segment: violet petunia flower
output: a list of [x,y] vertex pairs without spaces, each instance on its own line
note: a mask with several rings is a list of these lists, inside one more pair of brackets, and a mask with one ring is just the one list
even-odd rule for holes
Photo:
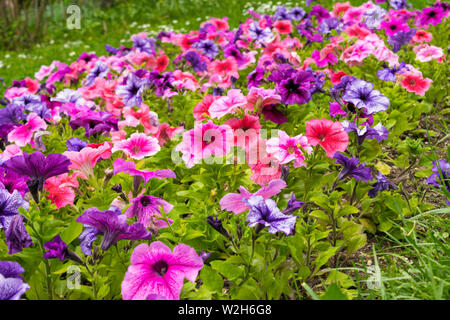
[[368,195],[372,198],[374,198],[378,192],[382,192],[383,191],[392,189],[396,189],[397,187],[388,180],[387,179],[383,174],[379,172],[378,176],[376,177],[377,181],[376,183],[372,185],[373,189],[369,190]]
[[250,227],[257,226],[257,229],[260,230],[265,227],[268,227],[269,233],[273,233],[282,232],[288,235],[292,234],[294,230],[297,217],[292,215],[284,215],[278,208],[276,202],[270,199],[265,199],[261,196],[253,196],[248,199],[248,204],[250,208],[246,221],[248,222]]
[[102,111],[95,111],[88,109],[90,110],[83,111],[76,114],[76,117],[72,117],[72,118],[69,124],[73,130],[75,130],[82,126],[85,130],[85,134],[89,139],[89,137],[97,134],[108,135],[112,131],[117,131],[119,119],[112,114],[108,112]]
[[345,93],[342,97],[343,100],[353,103],[358,109],[364,109],[365,113],[370,114],[375,113],[381,111],[386,111],[390,104],[389,99],[385,96],[381,94],[378,90],[373,90],[374,85],[373,84],[360,79],[354,79],[346,89]]
[[247,78],[248,80],[247,84],[248,88],[254,87],[258,87],[261,83],[261,82],[264,78],[265,72],[264,68],[260,67],[256,67],[248,76]]
[[50,250],[44,253],[43,258],[48,259],[57,258],[61,261],[68,259],[70,259],[78,263],[82,263],[81,258],[74,252],[68,249],[68,245],[61,240],[60,235],[56,235],[53,240],[48,242],[44,244],[44,249]]
[[373,8],[368,10],[364,12],[364,21],[367,27],[371,29],[377,29],[380,25],[380,24],[384,19],[386,17],[387,11],[379,6],[375,5]]
[[361,180],[367,182],[373,179],[370,168],[364,166],[366,164],[356,165],[360,162],[358,158],[348,158],[341,153],[337,153],[333,156],[336,160],[336,163],[342,165],[343,167],[341,171],[338,176],[338,180],[342,180],[349,176],[354,178],[358,181]]
[[192,68],[193,68],[194,72],[200,72],[207,71],[208,68],[207,67],[206,62],[201,60],[201,57],[197,52],[193,51],[189,51],[184,55],[184,59],[191,64]]
[[24,268],[19,264],[20,263],[9,261],[0,261],[0,274],[4,276],[2,277],[9,278],[17,278],[21,279],[20,273],[21,274],[25,272]]
[[88,256],[92,256],[92,246],[93,242],[97,239],[97,236],[102,234],[103,233],[96,228],[92,226],[84,224],[84,229],[82,232],[79,237],[80,243],[80,248],[84,255]]
[[312,73],[307,71],[297,71],[288,78],[281,81],[279,85],[278,84],[276,88],[280,94],[283,104],[305,104],[311,100],[311,91],[314,87],[315,79]]
[[155,40],[150,38],[144,38],[137,36],[133,38],[133,47],[137,49],[138,51],[145,52],[151,55],[155,54]]
[[258,24],[257,22],[253,22],[248,29],[249,34],[251,38],[260,44],[264,44],[268,42],[273,38],[273,34],[270,30],[269,28],[262,29]]
[[305,203],[305,202],[297,200],[294,193],[292,193],[291,197],[288,202],[286,209],[285,209],[281,212],[284,214],[288,214],[293,212],[302,207]]
[[19,213],[19,207],[27,208],[29,207],[28,202],[25,201],[17,190],[14,190],[11,194],[8,190],[0,188],[0,217],[4,216],[11,216],[15,215]]
[[30,154],[24,152],[23,155],[13,157],[5,162],[2,166],[17,173],[27,178],[28,178],[27,183],[29,190],[37,204],[39,201],[39,192],[43,190],[44,183],[48,178],[69,172],[68,168],[71,163],[67,157],[63,155],[54,153],[46,156],[40,152],[37,152]]
[[214,59],[219,53],[219,49],[217,45],[211,40],[205,40],[197,42],[192,46],[197,49],[204,55],[212,59]]
[[305,10],[303,8],[299,7],[294,7],[289,11],[289,15],[291,19],[291,20],[300,21],[304,19],[302,18],[305,18],[307,14]]
[[154,178],[161,179],[168,178],[172,178],[176,179],[176,175],[173,171],[169,169],[157,170],[153,171],[143,170],[136,170],[136,164],[132,161],[126,161],[121,158],[119,158],[114,161],[113,165],[114,171],[114,175],[116,175],[120,172],[124,172],[129,174],[131,176],[140,176],[144,181],[145,185],[150,179]]
[[88,146],[88,142],[84,141],[77,137],[75,137],[68,139],[66,142],[67,147],[67,151],[74,151],[78,152],[82,150],[84,148]]
[[13,104],[9,104],[4,108],[0,109],[0,125],[9,124],[16,124],[16,125],[20,123],[20,121],[24,121],[28,118],[27,117],[24,112],[24,107],[20,105],[12,103]]
[[107,65],[103,62],[101,61],[97,61],[94,67],[86,77],[85,86],[89,86],[93,84],[96,78],[101,77],[99,78],[104,78],[107,76],[109,69]]
[[121,214],[120,209],[111,206],[110,210],[101,211],[94,207],[87,210],[75,221],[94,227],[102,233],[103,237],[101,245],[101,249],[105,251],[122,239],[136,239],[151,240],[151,233],[141,223],[137,222],[130,225],[127,222],[127,216]]
[[357,133],[357,139],[359,146],[363,143],[365,139],[374,139],[380,142],[388,139],[388,135],[389,133],[387,129],[381,123],[381,122],[376,125],[372,128],[367,122],[363,128],[358,128],[355,123],[347,120],[343,120],[342,123],[344,130],[349,133],[353,131]]
[[377,71],[377,77],[380,79],[378,80],[396,82],[396,75],[397,73],[402,71],[402,69],[407,69],[406,65],[404,61],[403,61],[398,65],[394,65],[394,67],[392,68],[388,68],[385,64],[385,68]]
[[387,42],[393,47],[392,51],[394,52],[398,52],[401,48],[404,45],[409,43],[414,36],[416,32],[416,29],[412,28],[408,31],[399,31],[395,34],[391,36],[389,36]]
[[23,221],[23,217],[21,214],[17,214],[11,217],[1,217],[1,223],[5,231],[6,242],[9,249],[8,254],[14,254],[22,251],[23,249],[33,245],[31,238],[26,229]]
[[142,79],[131,73],[128,76],[125,85],[120,85],[116,87],[116,94],[122,98],[125,105],[129,107],[133,107],[135,106],[140,107],[142,103],[142,94],[145,88],[147,83],[147,79]]
[[[450,164],[441,158],[438,162],[433,161],[432,174],[427,178],[426,183],[433,186],[437,188],[445,188],[450,194]],[[446,201],[448,205],[450,205],[450,201],[448,198]]]
[[228,232],[223,226],[222,221],[216,217],[210,216],[208,216],[206,222],[214,229],[224,236],[225,238],[229,239],[231,238]]
[[284,5],[280,5],[282,6],[278,6],[277,9],[272,18],[274,19],[272,20],[290,20],[291,18],[291,16],[287,11]]
[[26,272],[19,264],[15,262],[5,261],[0,261],[0,300],[20,300],[22,295],[31,287],[28,284],[24,283],[20,274]]

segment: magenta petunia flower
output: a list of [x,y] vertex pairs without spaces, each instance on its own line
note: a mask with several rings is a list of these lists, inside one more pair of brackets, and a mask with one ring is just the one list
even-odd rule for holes
[[160,148],[158,141],[156,138],[146,135],[142,133],[133,133],[127,140],[121,141],[116,142],[112,150],[113,153],[117,151],[122,151],[128,156],[134,159],[139,160],[145,157],[151,156],[159,152]]
[[172,170],[168,169],[158,170],[153,171],[143,170],[136,170],[136,164],[132,161],[126,161],[122,158],[118,158],[113,162],[114,174],[116,175],[120,172],[124,172],[129,174],[131,176],[139,176],[143,178],[145,184],[152,178],[162,179],[171,177],[172,178],[176,178],[175,174]]
[[278,130],[278,137],[274,137],[268,140],[266,144],[266,149],[268,153],[273,154],[274,157],[280,161],[280,164],[285,164],[294,161],[294,167],[307,166],[304,162],[305,156],[301,148],[309,153],[312,151],[312,148],[308,142],[308,138],[300,134],[294,137],[291,137],[281,130]]
[[[143,195],[131,200],[131,205],[124,214],[130,218],[137,217],[138,222],[146,227],[150,226],[154,226],[158,229],[168,227],[167,223],[163,220],[159,219],[161,215],[160,207],[163,207],[164,212],[167,213],[171,211],[173,207],[173,205],[164,200],[160,198],[148,195]],[[173,221],[169,219],[169,224]]]
[[334,122],[330,120],[324,119],[314,119],[306,122],[306,136],[310,144],[314,146],[320,144],[324,149],[328,157],[333,157],[334,153],[338,151],[344,152],[347,147],[349,142],[349,138],[347,133],[340,122]]
[[226,210],[234,212],[235,214],[239,214],[249,209],[247,201],[250,197],[255,196],[262,196],[265,200],[276,194],[280,193],[281,189],[285,188],[287,186],[286,182],[280,179],[276,179],[271,181],[266,187],[263,187],[254,193],[250,193],[247,189],[243,187],[239,187],[239,193],[230,193],[226,195],[220,200],[221,210]]
[[131,264],[126,273],[121,286],[122,290],[122,295],[124,300],[146,300],[150,295],[155,296],[164,297],[169,300],[179,300],[183,283],[185,278],[193,283],[203,266],[203,259],[196,253],[194,249],[184,244],[178,244],[172,251],[163,243],[159,241],[151,243],[150,247],[146,244],[141,244],[134,249],[131,258]]
[[230,89],[227,94],[227,96],[222,97],[212,102],[209,108],[209,113],[212,118],[221,118],[227,114],[235,112],[236,109],[244,107],[247,103],[246,99],[242,93],[240,89]]
[[47,124],[38,115],[34,113],[30,113],[27,123],[23,125],[17,127],[11,131],[8,135],[8,140],[14,143],[20,147],[24,147],[31,142],[33,134],[37,131],[43,129],[44,131],[47,127]]
[[182,142],[176,146],[176,151],[182,152],[182,158],[187,168],[191,168],[202,159],[206,159],[212,155],[219,157],[225,156],[233,145],[234,140],[233,131],[228,125],[216,125],[211,120],[206,123],[197,124],[194,128],[184,133]]

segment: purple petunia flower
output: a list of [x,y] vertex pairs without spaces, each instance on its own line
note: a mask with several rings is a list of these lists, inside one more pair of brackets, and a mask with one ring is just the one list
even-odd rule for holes
[[248,83],[247,81],[248,88],[254,87],[258,87],[261,83],[261,82],[264,78],[265,72],[264,68],[260,67],[256,67],[248,76]]
[[201,52],[201,53],[210,58],[213,59],[219,54],[219,49],[217,45],[211,40],[205,40],[197,42],[192,46],[197,49]]
[[64,261],[66,259],[70,259],[78,263],[82,263],[81,258],[75,253],[69,250],[67,244],[63,242],[59,235],[56,235],[53,240],[48,242],[44,244],[44,249],[50,250],[44,253],[43,258],[48,259],[57,258],[61,261]]
[[327,34],[331,33],[332,30],[336,30],[337,34],[341,33],[344,27],[344,25],[340,19],[333,17],[325,19],[324,19],[320,25],[319,24],[318,31],[322,34]]
[[290,77],[286,79],[281,81],[279,85],[278,84],[276,88],[280,94],[283,104],[305,104],[311,100],[311,90],[314,88],[315,80],[313,73],[306,71],[297,71]]
[[395,83],[396,81],[396,77],[395,75],[403,69],[407,69],[405,62],[403,61],[398,65],[394,65],[394,67],[392,68],[388,68],[385,64],[385,68],[377,71],[377,75],[380,80],[385,81],[390,81]]
[[81,93],[72,89],[65,89],[63,90],[58,92],[58,94],[54,97],[50,98],[51,102],[69,103],[67,102],[72,103],[76,105],[80,105],[86,102],[82,97]]
[[394,52],[398,52],[401,48],[404,45],[409,43],[414,36],[416,32],[416,29],[412,28],[410,30],[406,32],[402,30],[398,31],[395,35],[389,36],[387,42],[393,47],[392,51]]
[[365,167],[365,163],[358,166],[359,160],[358,158],[348,158],[341,153],[337,153],[333,156],[336,160],[336,163],[342,165],[343,167],[337,178],[340,180],[342,180],[347,177],[350,176],[357,180],[361,180],[367,182],[373,179],[370,168]]
[[202,61],[200,56],[197,52],[193,51],[189,51],[184,55],[184,59],[191,64],[192,68],[193,68],[194,72],[200,72],[207,71],[207,66],[205,61]]
[[383,174],[379,172],[377,177],[377,181],[376,183],[372,185],[373,189],[369,190],[368,195],[372,198],[374,198],[378,192],[381,192],[385,190],[396,189],[397,187],[388,180],[387,179]]
[[277,9],[272,18],[274,19],[272,20],[291,20],[291,16],[287,11],[284,5],[280,5],[282,6],[278,6]]
[[0,300],[20,300],[21,296],[31,287],[28,284],[24,283],[20,275],[22,273],[26,271],[16,262],[4,261],[0,261]]
[[8,193],[13,193],[13,191],[17,190],[23,198],[28,191],[28,187],[26,183],[26,179],[22,176],[13,171],[9,170],[7,170],[1,166],[0,167],[0,189],[5,189],[10,192]]
[[[15,215],[19,213],[19,207],[27,208],[29,207],[28,202],[25,201],[17,190],[14,190],[11,194],[8,190],[0,188],[0,217],[5,216],[11,216]],[[1,224],[1,219],[0,222]]]
[[367,122],[363,128],[358,128],[355,123],[347,120],[343,120],[342,124],[346,132],[351,132],[353,131],[357,133],[357,139],[359,146],[363,143],[365,139],[375,139],[379,142],[389,139],[388,138],[389,131],[381,124],[381,122],[372,128]]
[[241,52],[236,45],[228,45],[224,51],[224,57],[234,57],[239,66],[240,66],[246,63],[245,58]]
[[66,156],[59,154],[50,154],[46,156],[40,152],[37,152],[30,154],[24,152],[23,155],[13,157],[5,162],[3,165],[6,169],[11,170],[27,178],[27,182],[28,188],[32,195],[34,200],[39,204],[39,192],[43,190],[44,183],[48,178],[69,172],[68,166],[72,163],[70,161]]
[[295,197],[295,195],[296,194],[292,193],[291,197],[288,202],[286,209],[285,209],[281,212],[284,214],[288,214],[293,212],[302,207],[302,206],[306,203],[302,201],[298,201]]
[[0,125],[9,124],[19,124],[19,122],[27,119],[27,117],[24,112],[24,107],[20,105],[12,103],[13,104],[9,104],[4,108],[0,109]]
[[0,221],[2,226],[5,231],[6,242],[9,249],[8,254],[14,254],[20,252],[25,248],[33,245],[31,238],[26,229],[23,221],[23,217],[20,213],[10,217],[0,217]]
[[317,20],[319,24],[322,23],[323,20],[331,17],[331,16],[327,9],[323,7],[320,5],[314,5],[310,13],[311,16],[316,16]]
[[72,137],[74,138],[71,138],[66,141],[67,149],[69,151],[74,151],[78,152],[89,145],[88,144],[86,141],[84,141],[77,137]]
[[85,224],[84,227],[85,227],[79,237],[81,251],[87,256],[92,256],[92,246],[93,242],[97,239],[97,236],[103,234],[96,228]]
[[292,20],[301,21],[302,19],[306,17],[307,13],[306,12],[303,8],[299,7],[294,7],[289,11],[289,15],[291,19]]
[[118,125],[119,119],[112,114],[108,112],[102,111],[96,111],[88,109],[88,110],[77,113],[75,118],[73,116],[69,124],[73,130],[75,130],[82,126],[85,130],[85,134],[88,138],[91,136],[98,134],[108,135],[110,131],[114,130],[114,131],[118,130]]
[[142,94],[145,88],[147,83],[147,79],[141,79],[132,73],[128,75],[125,85],[120,85],[116,87],[116,94],[122,97],[124,104],[129,107],[133,107],[135,106],[140,107],[142,103]]
[[137,222],[130,225],[128,224],[126,215],[122,215],[119,208],[111,207],[109,210],[101,211],[94,207],[86,210],[76,221],[96,228],[103,236],[101,245],[101,249],[105,251],[122,239],[136,239],[151,240],[151,234],[141,223]]
[[103,78],[107,76],[109,69],[107,65],[103,62],[101,61],[97,61],[94,67],[87,76],[86,79],[85,86],[89,86],[92,85],[97,77]]
[[253,40],[260,44],[265,44],[265,43],[270,41],[273,37],[273,33],[271,32],[269,28],[262,29],[258,24],[257,22],[253,22],[248,29],[249,34]]
[[20,274],[26,272],[23,268],[19,263],[10,261],[0,261],[0,275],[3,275],[3,277],[8,278],[17,278],[21,279],[21,278]]
[[[440,159],[438,162],[434,161],[433,162],[432,172],[431,176],[427,178],[426,183],[435,187],[438,188],[444,187],[447,191],[448,192],[450,192],[450,164],[445,161],[446,160]],[[450,201],[448,198],[446,201],[448,205],[450,205]]]
[[353,103],[358,109],[364,109],[364,113],[370,114],[375,113],[381,111],[386,111],[390,104],[389,99],[383,95],[377,90],[373,90],[374,85],[360,79],[355,79],[347,86],[345,94],[342,97],[343,100]]
[[161,74],[160,72],[156,71],[152,71],[149,76],[148,83],[152,85],[156,88],[155,93],[159,97],[163,96],[166,90],[169,89],[173,88],[172,83],[174,81],[174,77],[172,72],[171,71],[167,72]]
[[138,51],[145,52],[151,55],[155,54],[155,40],[150,38],[144,38],[137,36],[133,38],[133,47],[137,49]]
[[375,7],[364,12],[364,21],[367,27],[371,29],[377,29],[380,25],[380,24],[384,19],[387,13],[387,11],[379,6],[375,6]]
[[[163,207],[164,212],[167,213],[171,211],[173,207],[170,203],[160,198],[148,195],[143,195],[131,200],[132,204],[126,211],[124,214],[130,218],[137,217],[138,222],[142,223],[145,227],[150,227],[158,229],[168,227],[167,223],[163,220],[159,219],[161,215],[160,207]],[[169,223],[172,223],[173,221],[169,219]]]
[[409,6],[411,6],[405,1],[407,0],[389,0],[389,4],[393,9],[398,10],[405,9]]
[[43,256],[46,259],[54,258],[58,258],[60,261],[64,261],[67,255],[68,248],[67,244],[63,242],[59,235],[57,235],[53,240],[48,242],[44,244],[44,249],[48,250],[50,251],[45,252]]
[[246,221],[249,222],[249,227],[257,226],[258,231],[267,226],[269,233],[283,232],[287,235],[293,234],[297,217],[292,215],[284,215],[278,208],[276,202],[270,199],[265,199],[261,196],[251,196],[247,202],[250,208]]

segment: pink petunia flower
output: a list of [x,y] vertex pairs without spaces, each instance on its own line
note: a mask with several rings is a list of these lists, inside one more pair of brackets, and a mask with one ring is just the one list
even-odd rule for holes
[[66,206],[67,205],[73,205],[75,197],[75,193],[74,188],[78,188],[78,180],[75,178],[79,175],[76,173],[70,176],[66,173],[61,175],[50,178],[46,180],[44,187],[49,193],[47,197],[51,202],[56,205],[58,209]]
[[261,196],[265,199],[268,199],[273,196],[281,192],[287,185],[285,181],[280,179],[276,179],[269,182],[269,184],[265,187],[260,188],[257,192],[251,193],[244,187],[239,187],[239,193],[230,193],[226,195],[220,200],[221,210],[226,210],[239,214],[249,209],[249,207],[246,201],[253,196]]
[[78,152],[74,151],[67,151],[63,153],[71,162],[69,169],[74,169],[76,174],[78,171],[79,176],[84,179],[89,179],[89,177],[94,175],[93,170],[95,165],[99,159],[107,159],[112,156],[111,149],[112,146],[110,142],[106,142],[97,148],[89,147],[84,148]]
[[343,125],[339,122],[334,122],[330,120],[324,119],[314,119],[306,122],[306,132],[305,134],[308,139],[309,143],[314,146],[318,145],[322,146],[326,153],[328,157],[332,158],[335,152],[344,152],[348,146],[349,140],[348,134],[344,130]]
[[404,72],[398,77],[401,79],[400,83],[402,87],[406,89],[409,92],[414,92],[414,93],[419,95],[424,96],[430,87],[430,86],[433,81],[433,80],[427,78],[423,78],[422,74],[419,72],[413,72],[407,71],[409,72]]
[[151,156],[159,152],[160,148],[158,141],[155,137],[149,136],[143,133],[133,133],[127,140],[123,141],[119,141],[114,143],[114,147],[112,149],[112,153],[119,151],[123,151],[127,156],[137,160],[143,159],[145,157]]
[[429,42],[433,40],[433,38],[432,34],[423,30],[418,30],[413,37],[411,41],[411,43],[416,43]]
[[20,155],[24,154],[23,153],[20,147],[14,144],[9,144],[11,145],[6,146],[4,151],[0,155],[0,160],[2,160],[4,162],[15,156]]
[[246,109],[250,111],[260,111],[269,106],[274,105],[281,103],[281,96],[273,89],[269,89],[254,87],[252,87],[249,91],[246,98],[247,102]]
[[227,125],[216,125],[211,120],[206,123],[197,124],[194,128],[184,133],[182,142],[176,146],[175,150],[182,152],[182,158],[187,168],[191,168],[202,159],[206,159],[213,155],[217,157],[223,157],[229,152],[233,144],[233,130]]
[[47,128],[47,124],[35,113],[30,113],[27,123],[16,128],[11,131],[8,135],[8,140],[14,143],[20,147],[23,147],[30,143],[32,139],[34,133],[39,130],[44,130]]
[[221,97],[212,103],[209,108],[209,113],[211,116],[211,118],[221,118],[227,114],[235,112],[236,109],[245,106],[247,102],[245,98],[240,89],[231,89],[227,92],[227,96]]
[[208,94],[204,96],[203,100],[194,107],[193,112],[193,113],[195,120],[200,121],[207,119],[210,115],[209,113],[209,109],[212,103],[216,100],[220,98],[220,96],[215,96]]
[[[164,200],[160,198],[148,195],[141,195],[131,200],[131,206],[126,210],[125,215],[130,218],[137,217],[137,221],[141,223],[146,227],[150,227],[152,229],[158,229],[168,227],[167,222],[161,219],[162,218],[161,214],[160,207],[163,207],[164,212],[167,213],[173,209],[173,205]],[[173,220],[169,219],[169,224],[173,223]]]
[[122,292],[122,296],[124,300],[145,300],[149,297],[157,296],[164,297],[169,300],[179,300],[183,283],[185,278],[191,282],[195,282],[197,276],[203,265],[203,259],[196,253],[194,249],[184,244],[178,244],[172,251],[166,245],[159,241],[151,243],[150,247],[144,243],[137,246],[134,250],[131,257],[131,264],[126,273],[121,286]]
[[292,33],[292,25],[290,21],[288,20],[277,20],[273,25],[274,28],[281,34],[288,34]]
[[294,137],[291,137],[281,130],[278,130],[278,137],[274,137],[268,140],[266,144],[266,148],[267,152],[274,155],[274,157],[280,161],[280,164],[285,164],[294,161],[294,167],[307,166],[304,162],[305,156],[301,148],[307,152],[308,154],[311,153],[312,149],[308,142],[307,138],[301,134]]
[[421,44],[423,45],[415,46],[413,50],[416,54],[416,60],[418,60],[421,62],[428,62],[432,60],[437,60],[435,61],[441,62],[444,57],[444,54],[442,48],[434,46],[431,46],[427,44]]

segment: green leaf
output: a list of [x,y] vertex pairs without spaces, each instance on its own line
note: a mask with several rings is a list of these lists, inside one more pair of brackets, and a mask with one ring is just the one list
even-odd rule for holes
[[69,244],[79,236],[82,231],[83,227],[84,226],[80,223],[75,221],[73,221],[66,229],[62,231],[60,235],[62,240],[67,244]]
[[224,285],[224,283],[223,279],[216,271],[212,270],[209,266],[205,265],[202,269],[200,273],[200,277],[203,281],[203,285],[211,291],[220,293],[221,292]]
[[229,262],[218,260],[214,260],[216,261],[211,262],[211,267],[219,272],[226,278],[231,281],[236,279],[243,275],[243,266],[238,266],[233,264]]
[[335,283],[334,283],[330,285],[325,293],[321,296],[321,300],[348,300],[346,296],[346,295],[343,294],[339,288]]

